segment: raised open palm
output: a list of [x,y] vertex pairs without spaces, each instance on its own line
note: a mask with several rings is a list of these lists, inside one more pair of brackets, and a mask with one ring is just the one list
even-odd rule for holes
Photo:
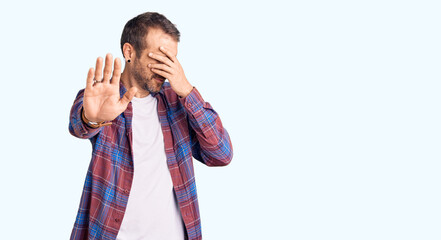
[[121,99],[120,96],[120,92],[121,62],[119,58],[115,58],[113,73],[112,75],[112,66],[113,58],[111,54],[106,55],[104,70],[103,69],[103,60],[100,56],[96,62],[96,69],[90,67],[87,78],[87,84],[84,93],[83,103],[84,113],[87,119],[94,122],[112,121],[125,110],[137,91],[135,87],[130,88]]

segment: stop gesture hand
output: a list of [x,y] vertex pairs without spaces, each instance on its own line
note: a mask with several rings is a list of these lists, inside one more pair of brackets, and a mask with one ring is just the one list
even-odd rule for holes
[[137,91],[137,90],[134,86],[126,92],[122,98],[120,98],[120,92],[121,62],[119,58],[115,58],[113,73],[112,75],[112,66],[113,58],[111,54],[106,55],[104,70],[103,69],[103,60],[100,56],[96,62],[96,68],[90,68],[87,77],[87,84],[84,92],[83,105],[83,110],[86,118],[91,121],[96,122],[110,121],[114,119],[125,110]]

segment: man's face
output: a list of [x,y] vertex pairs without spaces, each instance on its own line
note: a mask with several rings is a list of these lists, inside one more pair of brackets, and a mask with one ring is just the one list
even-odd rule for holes
[[159,28],[150,28],[147,35],[145,39],[147,48],[136,54],[133,59],[133,66],[131,69],[131,74],[133,78],[139,85],[143,89],[151,93],[155,93],[159,92],[165,80],[164,77],[152,72],[148,67],[148,64],[156,64],[160,62],[148,56],[150,52],[161,55],[166,57],[166,55],[160,51],[160,45],[170,50],[176,57],[177,53],[177,47],[178,43],[174,39]]

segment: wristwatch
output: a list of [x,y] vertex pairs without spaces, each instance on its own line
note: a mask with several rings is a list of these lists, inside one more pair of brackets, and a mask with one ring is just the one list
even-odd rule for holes
[[84,109],[82,109],[82,114],[81,114],[83,122],[87,124],[89,127],[94,128],[98,128],[104,126],[108,126],[112,124],[111,122],[94,122],[87,119],[84,113]]

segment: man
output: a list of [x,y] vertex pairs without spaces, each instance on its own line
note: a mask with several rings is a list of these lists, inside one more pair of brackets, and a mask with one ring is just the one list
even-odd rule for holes
[[152,12],[147,12],[132,19],[125,25],[121,39],[121,47],[126,64],[122,74],[120,60],[115,58],[112,75],[112,56],[108,53],[103,66],[103,58],[97,58],[95,69],[91,68],[88,73],[86,88],[79,91],[70,113],[69,132],[79,138],[90,139],[93,149],[91,162],[88,170],[77,216],[70,239],[118,239],[122,240],[139,239],[201,239],[201,226],[193,167],[192,157],[209,166],[225,166],[232,160],[232,147],[228,133],[223,127],[220,119],[209,103],[205,102],[196,88],[189,83],[176,56],[180,34],[176,27],[163,15]]

